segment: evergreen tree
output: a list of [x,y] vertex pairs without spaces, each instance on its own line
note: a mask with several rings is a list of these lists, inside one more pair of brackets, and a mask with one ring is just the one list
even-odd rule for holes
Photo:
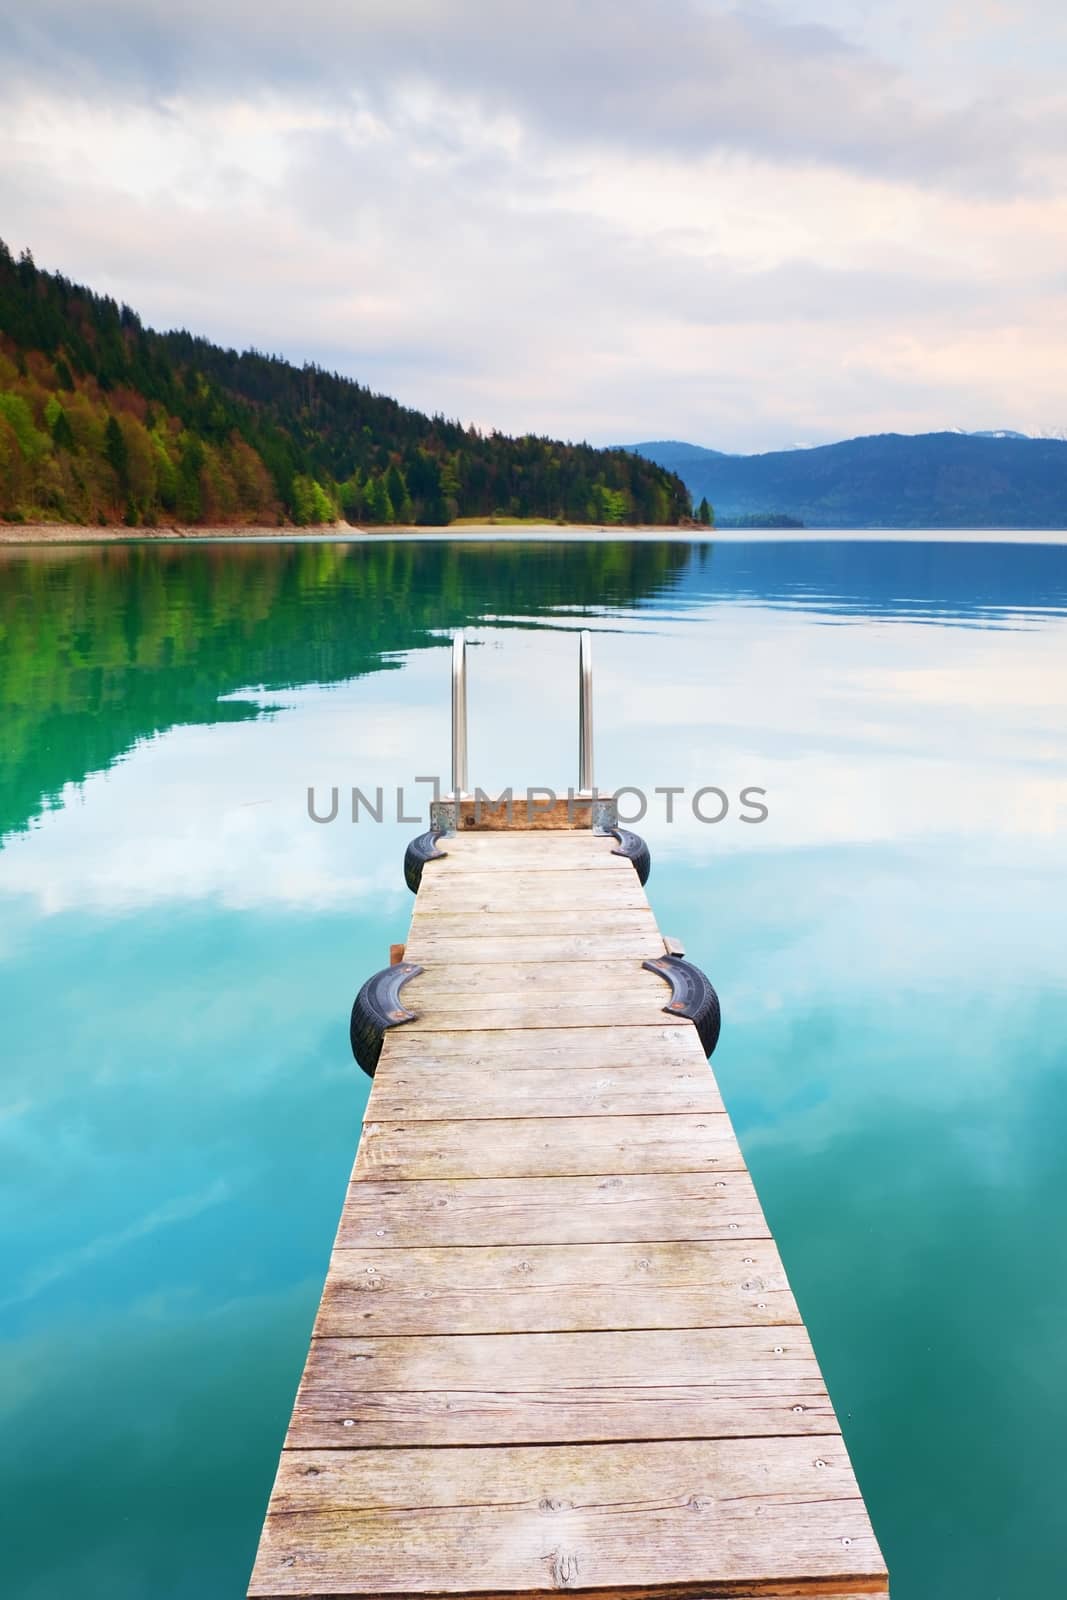
[[52,439],[57,450],[61,449],[73,452],[76,447],[72,430],[66,413],[61,406],[57,411],[51,429]]
[[364,506],[364,488],[359,470],[357,467],[350,477],[339,486],[339,497],[341,506],[347,521],[358,522]]
[[196,523],[202,514],[202,496],[200,475],[204,460],[203,446],[195,439],[189,439],[183,450],[179,466],[175,509],[180,520],[186,523]]
[[367,484],[365,499],[367,520],[373,525],[389,524],[395,522],[395,510],[388,492],[385,477],[374,475]]
[[120,496],[125,498],[128,486],[128,456],[126,443],[121,429],[114,415],[110,413],[105,432],[105,456],[115,476]]
[[709,527],[713,525],[713,512],[706,495],[701,500],[698,512],[698,519],[701,524]]
[[414,519],[414,509],[404,475],[394,463],[389,469],[385,479],[386,491],[396,520],[401,523],[411,523]]

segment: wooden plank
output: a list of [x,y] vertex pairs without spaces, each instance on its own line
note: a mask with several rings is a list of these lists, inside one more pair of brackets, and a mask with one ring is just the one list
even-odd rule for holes
[[313,1338],[286,1442],[292,1448],[428,1444],[443,1446],[680,1438],[713,1438],[839,1431],[805,1329],[796,1326],[707,1329],[601,1331],[407,1337]]
[[459,994],[447,1004],[439,999],[419,1011],[413,1020],[403,1025],[409,1033],[418,1034],[445,1031],[495,1029],[499,1030],[610,1026],[657,1026],[665,1022],[680,1028],[693,1028],[687,1018],[666,1015],[658,1001],[669,998],[670,990],[661,989],[656,995],[638,992],[615,999],[572,992],[555,995],[551,1001],[537,1001],[522,995],[466,996]]
[[464,858],[458,853],[433,862],[424,869],[428,875],[431,871],[436,879],[454,882],[461,878],[483,878],[489,875],[505,877],[543,873],[564,874],[570,878],[576,889],[584,893],[584,873],[595,872],[599,876],[623,879],[636,878],[634,867],[628,859],[610,854],[591,855],[573,851],[560,852],[547,859],[520,850],[512,852],[503,852],[499,861],[476,857]]
[[[509,919],[519,932],[541,932],[543,919],[552,933],[569,916],[569,931],[579,932],[610,922],[614,930],[627,931],[623,913],[639,916],[644,909],[643,892],[635,874],[592,873],[583,878],[582,894],[578,897],[571,873],[547,871],[537,873],[529,872],[510,880],[499,874],[473,874],[446,884],[442,876],[430,881],[425,873],[422,884],[427,885],[426,897],[419,910],[420,915],[460,915]],[[509,931],[503,923],[494,927],[495,932]],[[578,915],[578,904],[587,915]],[[536,911],[536,924],[529,914]]]
[[762,1242],[565,1245],[473,1248],[441,1247],[389,1251],[341,1248],[334,1251],[315,1331],[319,1337],[481,1333],[641,1329],[796,1324],[800,1318],[774,1244]]
[[601,934],[649,933],[656,938],[658,955],[660,936],[655,920],[647,906],[631,905],[622,908],[575,904],[573,898],[570,904],[540,908],[534,925],[526,910],[514,904],[500,903],[491,911],[451,908],[446,900],[437,901],[431,910],[427,901],[416,902],[408,944],[419,934],[430,932],[455,938],[520,937],[594,936]]
[[473,1065],[515,1061],[527,1066],[534,1062],[547,1065],[605,1066],[645,1064],[650,1078],[665,1066],[685,1064],[709,1073],[710,1069],[694,1028],[679,1027],[677,1019],[658,1015],[655,1024],[546,1027],[520,1030],[438,1030],[432,1038],[415,1036],[408,1024],[388,1031],[383,1042],[382,1058],[427,1061],[461,1060]]
[[482,868],[450,858],[433,864],[437,870],[424,869],[419,892],[423,906],[431,906],[437,898],[458,910],[463,907],[452,899],[467,879],[490,883],[506,895],[512,891],[506,903],[510,907],[521,904],[513,890],[527,883],[540,892],[556,887],[571,897],[570,902],[573,906],[575,894],[580,890],[584,903],[587,897],[591,905],[616,903],[615,897],[623,890],[631,891],[633,905],[639,909],[648,903],[633,866],[621,858],[607,857],[605,870],[542,862],[538,867],[520,864],[506,868]]
[[770,1397],[799,1382],[819,1393],[822,1381],[805,1327],[798,1323],[788,1327],[751,1326],[686,1329],[684,1338],[675,1338],[675,1330],[651,1329],[482,1335],[443,1334],[421,1337],[313,1338],[301,1391],[305,1396],[318,1391],[370,1392],[381,1390],[441,1394],[454,1391],[477,1392],[490,1386],[506,1400],[521,1392],[543,1393],[574,1388],[593,1390],[659,1391],[677,1387],[698,1389],[736,1383],[751,1385],[751,1393]]
[[559,870],[569,871],[604,870],[624,874],[635,870],[629,858],[619,853],[614,839],[583,840],[575,836],[509,835],[500,840],[487,834],[471,838],[440,841],[439,848],[445,853],[427,866],[426,870],[439,874],[446,871],[498,871],[510,874],[516,870],[530,871]]
[[[744,1592],[814,1597],[885,1594],[885,1569],[840,1439],[794,1438],[780,1440],[771,1452],[763,1439],[465,1450],[323,1450],[294,1452],[283,1458],[249,1594],[257,1600],[304,1595],[368,1598],[389,1595],[481,1596],[488,1600],[579,1590],[595,1598],[721,1597]],[[748,1587],[756,1567],[763,1573],[761,1588]],[[792,1585],[798,1570],[809,1577],[802,1590]]]
[[722,1171],[711,1175],[687,1173],[508,1179],[440,1180],[410,1182],[359,1180],[349,1185],[337,1238],[338,1244],[386,1249],[420,1245],[489,1245],[769,1238],[769,1230],[747,1171]]
[[[510,1117],[629,1115],[645,1113],[722,1112],[722,1102],[711,1072],[701,1062],[678,1066],[660,1065],[653,1076],[641,1065],[621,1066],[541,1065],[534,1051],[523,1056],[491,1058],[490,1064],[467,1062],[460,1056],[440,1058],[382,1056],[376,1074],[367,1113],[372,1120],[453,1120]],[[441,1035],[428,1035],[431,1042]]]
[[407,986],[403,1000],[416,1012],[412,1020],[403,1025],[410,1032],[503,1029],[511,1030],[607,1027],[693,1027],[688,1018],[666,1010],[672,998],[671,989],[656,973],[644,973],[614,989],[594,985],[586,989],[561,987],[553,992],[546,980],[538,990],[487,990],[469,993],[462,984],[462,969],[458,969],[451,991],[423,996],[418,977]]
[[[826,1436],[837,1427],[830,1401],[818,1375],[783,1374],[778,1384],[754,1388],[750,1375],[719,1376],[714,1383],[667,1384],[644,1387],[578,1384],[508,1392],[491,1379],[493,1351],[482,1350],[483,1377],[466,1387],[413,1390],[402,1386],[370,1391],[322,1365],[323,1352],[348,1341],[313,1340],[310,1359],[320,1364],[315,1373],[323,1382],[299,1391],[284,1444],[287,1450],[428,1446],[453,1449],[516,1443],[599,1443],[628,1440],[763,1437],[773,1440],[800,1435]],[[422,1349],[423,1337],[401,1342]],[[525,1337],[549,1339],[556,1335],[538,1334]],[[510,1335],[489,1335],[493,1343]]]
[[481,830],[470,830],[441,837],[438,847],[451,853],[496,859],[506,852],[524,851],[531,856],[550,857],[566,853],[587,854],[610,854],[618,848],[618,842],[612,833],[595,833],[590,829],[552,831],[504,830],[498,833]]
[[594,1174],[743,1171],[744,1163],[728,1118],[723,1114],[682,1114],[670,1115],[443,1121],[365,1121],[354,1170],[356,1177],[412,1179],[560,1176]]
[[641,960],[659,958],[664,953],[662,941],[653,929],[609,933],[555,934],[533,933],[505,935],[486,925],[486,920],[479,919],[478,925],[466,934],[440,933],[421,920],[410,936],[406,949],[408,959],[423,965],[461,965],[474,962],[483,964],[534,961],[556,965],[567,962],[600,962],[612,957]]
[[443,997],[455,1004],[461,999],[509,994],[553,996],[567,990],[619,1000],[635,992],[648,994],[662,1006],[671,998],[671,988],[659,974],[643,969],[639,958],[620,958],[592,960],[572,965],[521,960],[510,964],[477,962],[472,953],[457,975],[453,965],[432,967],[407,983],[404,1002],[413,1006]]
[[414,1035],[406,1025],[386,1032],[378,1073],[387,1061],[400,1060],[426,1063],[426,1077],[430,1076],[435,1063],[457,1062],[493,1068],[511,1061],[524,1066],[612,1066],[643,1065],[651,1082],[661,1070],[684,1065],[711,1077],[711,1071],[694,1028],[679,1027],[674,1019],[662,1018],[662,1026],[614,1026],[545,1028],[532,1030],[438,1031],[431,1037]]
[[[424,910],[440,907],[452,912],[471,911],[496,911],[512,913],[517,906],[527,910],[574,908],[576,895],[574,875],[569,871],[547,870],[507,873],[480,873],[449,879],[443,874],[424,873],[418,894]],[[636,874],[632,870],[624,873],[607,872],[582,874],[581,899],[583,907],[641,910],[648,904]]]
[[525,851],[504,852],[499,861],[476,857],[466,858],[456,854],[431,863],[424,869],[427,877],[432,873],[435,880],[455,882],[462,878],[484,878],[489,875],[502,878],[548,873],[569,878],[576,891],[585,892],[585,874],[596,873],[598,883],[601,879],[637,880],[633,865],[625,858],[608,853],[594,856],[572,851],[561,852],[548,859],[532,855]]
[[[518,872],[565,871],[569,872],[602,871],[623,876],[636,870],[628,858],[613,852],[614,840],[597,840],[597,848],[577,847],[567,842],[560,847],[554,843],[547,849],[481,835],[488,848],[471,850],[464,848],[470,841],[442,841],[439,847],[444,851],[443,857],[433,859],[424,870],[437,876],[450,876],[494,872],[509,875]],[[563,836],[568,842],[574,836]]]

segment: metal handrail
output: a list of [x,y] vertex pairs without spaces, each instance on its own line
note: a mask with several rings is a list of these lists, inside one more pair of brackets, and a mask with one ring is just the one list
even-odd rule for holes
[[579,636],[579,792],[592,794],[594,786],[593,735],[593,714],[591,634],[584,629]]
[[454,636],[452,660],[452,792],[457,800],[468,791],[467,697],[466,658],[466,641],[462,630]]
[[[453,638],[452,667],[452,796],[458,800],[468,792],[468,730],[467,705],[466,640],[461,629]],[[579,794],[592,794],[594,790],[592,660],[591,635],[589,631],[582,630],[579,640]]]

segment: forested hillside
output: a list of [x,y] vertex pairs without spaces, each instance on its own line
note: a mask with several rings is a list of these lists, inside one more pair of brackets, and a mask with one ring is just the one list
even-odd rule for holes
[[598,523],[675,523],[690,513],[689,493],[676,475],[631,453],[472,430],[438,416],[431,418],[316,366],[296,367],[274,356],[222,349],[185,332],[158,333],[146,328],[130,308],[36,267],[27,252],[17,260],[0,240],[0,518],[153,526],[159,524],[320,524],[344,517],[353,522],[438,524],[460,517],[516,516]]

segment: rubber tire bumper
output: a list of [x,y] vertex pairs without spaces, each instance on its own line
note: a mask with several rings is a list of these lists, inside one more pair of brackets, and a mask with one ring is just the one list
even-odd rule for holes
[[649,846],[641,836],[627,829],[616,828],[611,831],[619,845],[611,853],[630,859],[637,873],[640,884],[644,886],[647,882],[651,869],[651,858]]
[[448,853],[437,849],[437,841],[442,835],[438,830],[430,830],[418,836],[410,842],[406,848],[404,858],[404,874],[407,885],[413,893],[417,893],[420,885],[423,868],[427,861],[443,857]]
[[663,1009],[671,1015],[688,1017],[696,1027],[701,1044],[708,1059],[714,1053],[721,1030],[721,1007],[716,991],[704,972],[694,964],[679,956],[667,955],[642,962],[643,967],[656,973],[671,985],[672,998]]
[[354,1001],[350,1021],[350,1042],[354,1058],[364,1072],[372,1079],[380,1057],[386,1030],[415,1019],[416,1013],[406,1009],[400,1002],[399,991],[404,983],[421,973],[425,969],[413,963],[403,962],[374,974],[363,984]]

